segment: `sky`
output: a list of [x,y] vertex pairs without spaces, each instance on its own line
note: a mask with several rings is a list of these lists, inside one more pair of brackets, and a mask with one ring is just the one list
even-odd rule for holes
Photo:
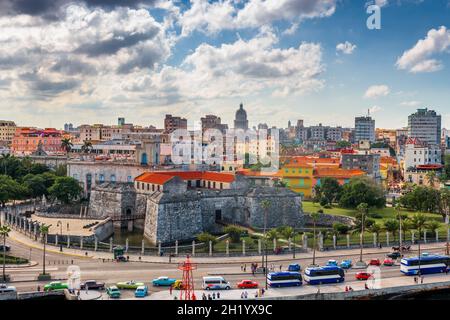
[[[162,126],[165,114],[184,116],[192,123],[207,114],[219,115],[223,122],[231,125],[240,103],[244,104],[251,127],[265,122],[271,126],[286,127],[289,120],[303,119],[306,125],[354,126],[354,117],[370,113],[379,128],[399,128],[407,125],[407,116],[419,108],[427,107],[441,113],[443,127],[450,128],[450,0],[188,0],[89,0],[81,1],[59,0],[0,0],[0,119],[14,120],[20,126],[60,127],[69,122],[75,125],[96,123],[115,124],[118,117],[125,117],[128,123]],[[374,3],[380,7],[380,29],[368,29],[366,21],[372,15],[365,10]]]

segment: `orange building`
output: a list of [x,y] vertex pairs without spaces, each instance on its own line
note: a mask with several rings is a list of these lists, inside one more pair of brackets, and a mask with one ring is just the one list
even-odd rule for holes
[[11,148],[12,152],[17,155],[29,155],[36,151],[40,145],[44,151],[50,154],[55,153],[63,153],[65,152],[61,145],[62,136],[62,132],[53,128],[38,129],[34,128],[23,127],[17,129],[13,138]]

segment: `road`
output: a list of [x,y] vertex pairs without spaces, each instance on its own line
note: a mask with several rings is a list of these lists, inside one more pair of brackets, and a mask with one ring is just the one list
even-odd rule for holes
[[[177,268],[177,263],[123,262],[104,262],[100,259],[68,256],[52,251],[46,251],[46,271],[50,273],[54,279],[67,279],[67,267],[72,264],[80,267],[82,281],[92,279],[103,282],[109,285],[122,281],[134,280],[144,282],[149,285],[151,295],[156,292],[168,291],[168,288],[154,287],[150,285],[151,280],[160,276],[166,276],[180,279],[183,275]],[[42,249],[32,248],[22,243],[8,238],[7,242],[11,247],[11,255],[22,257],[38,262],[38,265],[25,268],[11,268],[7,270],[11,277],[14,285],[19,292],[35,291],[39,285],[41,289],[47,283],[34,280],[42,270]],[[262,275],[251,276],[250,265],[247,265],[247,272],[241,272],[241,263],[228,263],[224,264],[212,263],[197,264],[197,268],[194,272],[195,287],[200,289],[202,277],[211,274],[223,275],[234,287],[236,283],[244,279],[252,279],[264,286],[265,280]],[[326,252],[326,257],[317,257],[315,262],[323,266],[330,259],[343,260],[342,252],[338,251]],[[381,269],[383,279],[394,278],[400,276],[399,267],[383,267]],[[360,282],[354,281],[355,275],[359,270],[349,270],[346,274],[346,284],[358,286]],[[385,259],[385,252],[364,254],[364,260],[367,261],[373,258]],[[312,257],[295,259],[295,262],[300,264],[303,268],[312,263]],[[345,257],[352,259],[355,263],[359,258],[359,250],[353,250]],[[285,270],[290,261],[274,263],[274,269],[279,270],[281,265],[281,269]],[[427,250],[428,252],[443,253],[444,248],[436,249]],[[124,293],[124,298],[132,298],[132,291]],[[286,256],[287,260],[292,256]]]

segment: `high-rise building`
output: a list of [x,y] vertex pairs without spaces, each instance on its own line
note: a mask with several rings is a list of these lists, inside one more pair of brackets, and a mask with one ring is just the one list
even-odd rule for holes
[[118,120],[118,126],[122,126],[125,125],[125,118],[123,117],[119,117]]
[[226,124],[222,124],[221,122],[221,118],[217,116],[213,115],[205,115],[207,116],[201,118],[202,132],[203,132],[208,129],[217,129],[221,131],[223,134],[228,129],[228,125]]
[[356,117],[355,120],[355,133],[354,138],[356,142],[358,142],[362,140],[367,140],[371,142],[375,142],[375,120],[373,119],[369,116],[365,116],[361,117]]
[[239,109],[236,111],[234,123],[234,127],[235,129],[239,129],[248,130],[248,125],[247,114],[243,107],[243,105],[241,102]]
[[0,145],[10,145],[14,137],[16,129],[16,124],[12,121],[0,120]]
[[179,117],[174,117],[170,114],[166,114],[164,122],[164,126],[165,132],[170,133],[178,129],[187,129],[187,119]]
[[417,138],[423,143],[430,145],[440,145],[441,139],[441,116],[434,111],[425,108],[421,109],[418,109],[416,113],[411,114],[408,118],[408,136],[411,138]]
[[69,132],[73,131],[74,129],[73,124],[71,123],[65,123],[64,126],[64,131]]

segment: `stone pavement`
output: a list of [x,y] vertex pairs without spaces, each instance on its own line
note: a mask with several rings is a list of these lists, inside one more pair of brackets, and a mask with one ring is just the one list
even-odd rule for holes
[[[114,255],[110,252],[81,250],[63,247],[63,252],[59,252],[59,248],[52,245],[47,245],[46,250],[48,253],[59,254],[78,258],[95,259],[112,259]],[[253,262],[257,263],[261,262],[261,255],[256,256],[208,257],[192,257],[193,261],[198,264],[245,264],[249,264]],[[323,258],[330,257],[337,258],[343,257],[359,256],[360,249],[344,249],[340,250],[316,251],[316,258]],[[13,229],[10,234],[9,238],[29,247],[42,250],[43,246],[42,243],[33,240]],[[296,253],[296,258],[292,259],[292,254],[268,255],[268,262],[273,263],[287,261],[307,259],[311,259],[312,252],[303,253]],[[169,256],[148,256],[150,255],[141,256],[134,254],[129,254],[130,261],[152,263],[169,263]],[[379,254],[386,254],[392,251],[390,247],[381,248],[364,248],[364,255]],[[422,251],[443,249],[441,251],[445,251],[445,242],[439,243],[434,243],[422,244],[421,247]],[[171,257],[171,263],[178,263],[185,261],[185,256]],[[414,255],[414,250],[409,253]]]

